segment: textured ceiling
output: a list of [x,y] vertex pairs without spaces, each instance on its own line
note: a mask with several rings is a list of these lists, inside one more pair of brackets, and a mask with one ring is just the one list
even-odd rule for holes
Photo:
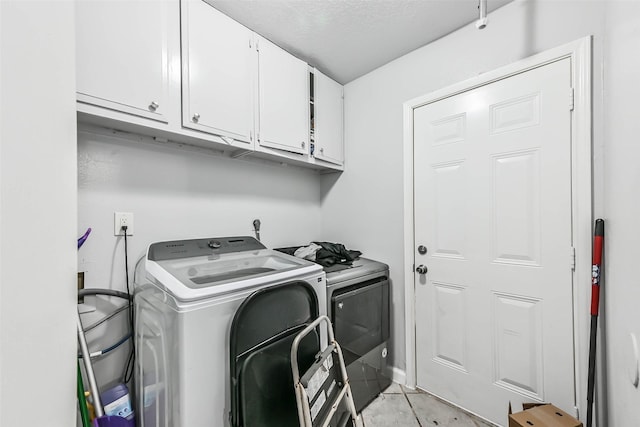
[[[346,83],[386,63],[476,20],[478,16],[478,0],[206,0],[214,7],[312,65],[341,83]],[[491,19],[490,12],[512,0],[488,0],[489,24]]]

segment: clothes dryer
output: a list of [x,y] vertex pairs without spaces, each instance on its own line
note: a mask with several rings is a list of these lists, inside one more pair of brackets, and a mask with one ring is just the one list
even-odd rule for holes
[[336,265],[326,268],[328,315],[333,324],[336,340],[341,344],[357,411],[361,411],[391,384],[388,366],[388,342],[390,334],[390,289],[388,265],[380,262],[365,258],[359,258],[349,265]]
[[320,265],[268,249],[253,237],[225,237],[152,243],[136,267],[135,284],[136,392],[138,425],[142,427],[229,427],[230,400],[229,353],[230,326],[236,310],[249,295],[262,288],[301,280],[312,286],[317,297],[320,314],[326,314],[326,287],[325,274]]

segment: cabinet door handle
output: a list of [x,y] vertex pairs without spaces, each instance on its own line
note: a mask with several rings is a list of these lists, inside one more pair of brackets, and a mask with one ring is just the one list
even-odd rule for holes
[[153,112],[155,112],[159,107],[159,103],[155,102],[157,101],[152,101],[149,106],[149,110]]
[[196,123],[198,122],[200,118],[200,114],[199,113],[195,113],[192,118],[192,121]]
[[301,146],[304,150],[306,144],[305,144],[304,140],[302,143],[301,141]]
[[320,153],[323,154],[324,152],[324,148],[320,148]]

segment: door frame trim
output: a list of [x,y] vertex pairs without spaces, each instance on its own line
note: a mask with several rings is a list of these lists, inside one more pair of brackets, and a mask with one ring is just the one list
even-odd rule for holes
[[[413,109],[540,67],[568,57],[571,61],[571,79],[574,90],[574,110],[571,116],[572,222],[572,236],[576,259],[573,275],[574,371],[576,411],[580,414],[586,413],[587,366],[589,339],[589,318],[587,309],[590,300],[591,260],[592,227],[593,223],[592,164],[592,37],[588,36],[535,55],[408,101],[403,104],[404,200],[404,278],[405,302],[406,386],[416,387],[416,350],[414,250],[414,196]],[[570,257],[568,253],[567,264],[568,269]]]

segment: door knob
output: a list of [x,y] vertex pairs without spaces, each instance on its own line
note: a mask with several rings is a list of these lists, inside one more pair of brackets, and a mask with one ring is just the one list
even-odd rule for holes
[[427,249],[424,245],[420,245],[419,247],[418,245],[418,250],[419,254],[423,255],[427,253]]
[[428,268],[424,265],[418,265],[420,266],[416,267],[416,272],[422,275],[426,274],[428,272]]

